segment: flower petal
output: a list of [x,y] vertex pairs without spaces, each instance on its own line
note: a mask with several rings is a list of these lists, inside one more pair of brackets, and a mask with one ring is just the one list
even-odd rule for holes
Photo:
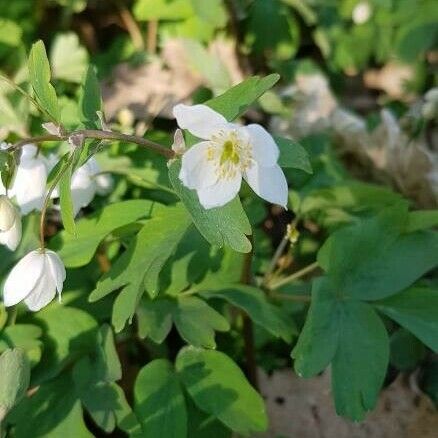
[[66,271],[63,263],[58,254],[47,249],[45,254],[47,259],[47,263],[48,269],[54,279],[58,293],[61,294],[66,276]]
[[240,190],[242,177],[240,173],[237,173],[233,179],[220,180],[215,184],[211,186],[203,188],[197,191],[200,203],[206,209],[223,206],[234,199]]
[[22,234],[22,226],[21,219],[18,215],[13,225],[9,230],[4,232],[0,232],[0,244],[6,245],[11,251],[15,251],[19,244],[21,240]]
[[193,146],[185,152],[182,158],[182,163],[179,177],[185,186],[191,189],[199,189],[210,186],[216,183],[217,177],[215,170],[214,160],[208,160],[208,148],[211,146],[209,142],[204,141]]
[[287,209],[288,195],[288,187],[286,178],[281,168],[277,165],[270,167],[260,166],[256,163],[253,164],[245,173],[244,177],[256,194],[269,202],[280,205]]
[[96,183],[90,174],[88,167],[84,165],[75,171],[73,175],[72,174],[71,189],[73,204],[74,216],[76,216],[82,207],[85,207],[89,205],[93,199],[96,193]]
[[173,109],[173,113],[177,121],[178,125],[181,129],[186,129],[198,138],[205,139],[210,139],[212,135],[225,127],[228,123],[226,119],[221,115],[207,106],[202,104],[190,106],[182,104],[178,104]]
[[27,214],[35,209],[41,210],[44,200],[46,190],[47,170],[44,161],[41,159],[31,159],[26,156],[26,158],[22,157],[21,161],[17,169],[16,175],[11,190],[11,196],[15,196],[22,213]]
[[35,312],[38,311],[49,304],[54,298],[56,294],[56,288],[55,279],[51,275],[47,267],[47,258],[44,272],[30,294],[24,299],[25,303],[30,310]]
[[3,294],[3,298],[5,306],[12,306],[17,304],[29,295],[43,274],[44,264],[44,256],[38,251],[32,251],[20,260],[10,272],[5,282]]
[[279,157],[279,149],[274,139],[261,125],[255,124],[250,124],[242,129],[248,130],[253,149],[253,156],[259,165],[269,167],[276,165]]

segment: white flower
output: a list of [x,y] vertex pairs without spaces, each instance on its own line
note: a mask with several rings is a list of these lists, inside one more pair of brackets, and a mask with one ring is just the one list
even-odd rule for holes
[[[92,157],[82,166],[73,173],[71,181],[71,189],[73,204],[74,215],[76,216],[79,212],[81,208],[88,206],[94,198],[96,194],[105,195],[111,191],[113,186],[113,180],[110,174],[101,174],[100,168],[96,160]],[[57,188],[52,194],[52,198],[56,198],[59,197],[59,191]]]
[[57,254],[54,251],[38,249],[29,253],[19,261],[9,274],[5,282],[4,287],[3,299],[5,306],[13,306],[24,300],[25,303],[31,311],[38,311],[52,301],[57,291],[60,299],[66,272],[63,263]]
[[353,10],[352,15],[353,22],[358,25],[363,24],[367,22],[371,16],[372,11],[371,8],[370,4],[366,1],[362,1],[357,4]]
[[15,197],[18,204],[21,210],[22,214],[29,214],[33,209],[41,210],[43,205],[46,191],[47,174],[47,170],[44,157],[36,155],[38,151],[36,146],[31,144],[23,146],[20,160],[12,186],[10,190],[10,195]]
[[15,214],[16,210],[12,203],[6,195],[0,195],[0,231],[6,231],[10,229],[13,225],[15,220]]
[[4,195],[0,195],[0,244],[6,245],[10,250],[14,251],[20,242],[22,233],[21,218],[18,211],[8,198]]
[[207,209],[222,206],[231,201],[239,192],[243,177],[259,196],[268,201],[286,207],[288,196],[287,182],[283,172],[277,163],[279,156],[279,149],[273,138],[264,128],[257,124],[251,124],[244,127],[228,122],[224,117],[207,106],[201,105],[188,106],[181,104],[175,106],[173,112],[180,128],[186,129],[199,138],[205,140],[196,144],[186,151],[182,158],[182,165],[179,177],[186,187],[196,190],[201,204]]

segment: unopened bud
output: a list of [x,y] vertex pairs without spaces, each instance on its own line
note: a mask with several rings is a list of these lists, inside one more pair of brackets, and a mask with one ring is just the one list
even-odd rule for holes
[[15,221],[17,213],[15,208],[7,196],[3,195],[0,195],[0,232],[8,231],[13,225]]

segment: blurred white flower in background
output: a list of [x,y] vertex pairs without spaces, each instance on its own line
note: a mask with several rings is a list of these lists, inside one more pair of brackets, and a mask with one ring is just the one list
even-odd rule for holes
[[4,305],[7,307],[15,305],[23,300],[31,311],[37,311],[44,307],[52,301],[57,291],[60,299],[66,275],[65,267],[59,257],[54,251],[38,249],[29,253],[19,261],[11,271],[5,281],[3,295]]
[[360,1],[354,8],[352,14],[352,19],[354,23],[358,25],[366,23],[370,18],[372,13],[372,9],[370,4],[366,1]]
[[22,232],[21,217],[16,207],[12,203],[6,195],[0,195],[0,244],[6,245],[10,250],[14,251],[20,243]]
[[41,210],[43,205],[46,192],[46,186],[48,173],[45,159],[42,155],[38,154],[38,149],[35,145],[29,144],[22,147],[20,159],[12,185],[9,191],[10,197],[15,197],[22,214],[27,214],[34,210]]
[[181,104],[175,106],[173,112],[181,129],[186,129],[195,136],[203,140],[186,151],[182,157],[182,165],[179,178],[186,187],[196,190],[201,204],[206,209],[222,206],[233,200],[240,190],[242,178],[246,180],[255,193],[267,201],[286,207],[288,196],[288,188],[286,179],[282,170],[278,164],[279,150],[272,136],[261,125],[253,124],[244,127],[233,123],[229,123],[223,116],[205,105],[199,105],[189,106]]

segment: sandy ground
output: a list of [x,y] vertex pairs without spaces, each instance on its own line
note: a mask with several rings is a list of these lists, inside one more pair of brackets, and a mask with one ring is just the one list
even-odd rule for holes
[[377,408],[361,423],[354,423],[336,416],[330,392],[330,377],[328,373],[312,379],[302,379],[298,377],[290,370],[281,370],[269,377],[260,371],[260,389],[267,402],[267,408],[270,419],[270,430],[265,434],[257,434],[256,438],[403,438],[438,438],[438,413],[430,400],[413,387],[405,376],[400,376],[390,385],[382,391]]

